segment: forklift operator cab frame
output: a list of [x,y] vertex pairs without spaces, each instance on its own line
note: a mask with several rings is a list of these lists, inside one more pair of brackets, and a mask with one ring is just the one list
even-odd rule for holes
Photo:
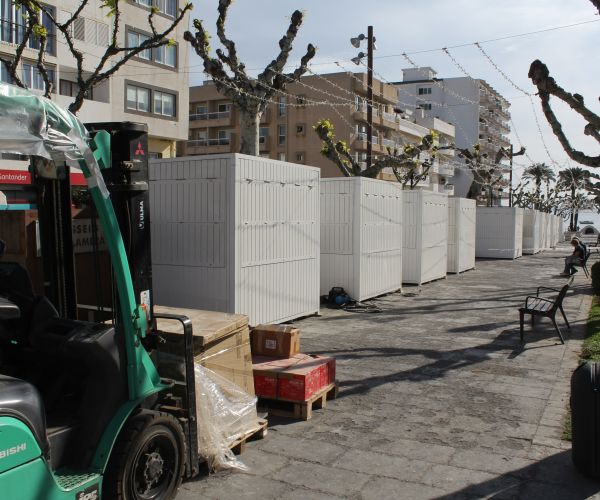
[[[46,358],[66,352],[64,348],[48,347],[53,340],[71,347],[70,356],[87,355],[95,341],[118,347],[118,354],[102,352],[94,360],[88,361],[93,370],[94,362],[99,366],[112,356],[120,359],[120,372],[126,381],[126,395],[108,418],[83,468],[54,469],[53,461],[56,451],[48,445],[43,404],[35,386],[27,381],[2,374],[0,356],[0,492],[8,498],[34,499],[98,499],[103,489],[102,498],[136,499],[141,498],[172,498],[180,484],[186,445],[182,427],[172,415],[140,409],[149,398],[170,387],[162,381],[155,366],[142,342],[150,328],[146,309],[137,302],[126,252],[114,209],[100,170],[110,167],[110,133],[99,129],[91,140],[84,126],[71,114],[51,102],[28,91],[0,83],[0,151],[42,157],[58,162],[76,161],[83,172],[105,239],[112,265],[118,298],[119,328],[115,334],[112,326],[59,319],[50,302],[37,301],[29,319],[13,296],[5,297],[0,285],[0,339],[6,326],[25,318],[36,328],[36,316],[38,309],[54,311],[51,329],[30,341],[29,353],[42,344]],[[129,450],[142,440],[141,431],[152,425],[163,430],[170,427],[171,432],[159,435],[153,449],[138,449],[135,459],[141,461],[141,480],[132,472],[129,478],[124,478],[122,469],[131,468]],[[178,471],[167,489],[157,489],[170,465]],[[132,436],[125,444],[119,442],[124,427]],[[167,457],[160,455],[161,447],[177,450]],[[1,262],[0,272],[10,268],[10,263]],[[27,358],[22,354],[19,363],[27,365]],[[185,335],[191,337],[191,329],[188,325]],[[20,341],[13,340],[9,344],[19,345]],[[100,345],[95,352],[106,348]]]

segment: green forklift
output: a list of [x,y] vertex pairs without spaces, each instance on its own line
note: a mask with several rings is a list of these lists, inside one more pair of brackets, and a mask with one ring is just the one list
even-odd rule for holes
[[[30,156],[32,183],[38,194],[39,231],[44,272],[44,294],[36,294],[27,270],[17,263],[4,261],[0,255],[0,499],[19,500],[174,499],[182,479],[197,476],[199,468],[191,322],[183,316],[169,315],[168,319],[181,322],[184,332],[180,360],[186,378],[176,381],[160,378],[160,339],[153,327],[151,295],[147,185],[143,180],[143,163],[136,156],[147,156],[145,126],[131,126],[123,128],[123,124],[95,124],[86,128],[77,118],[50,101],[22,89],[0,83],[0,151]],[[78,166],[86,178],[88,195],[103,234],[112,269],[114,303],[109,321],[82,321],[77,319],[71,224],[71,196],[69,169]]]

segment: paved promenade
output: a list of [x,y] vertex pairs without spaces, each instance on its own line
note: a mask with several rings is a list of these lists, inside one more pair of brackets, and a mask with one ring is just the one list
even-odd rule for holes
[[585,321],[590,305],[590,287],[581,270],[565,302],[567,315],[573,326],[563,347],[549,322],[542,320],[533,333],[527,325],[525,346],[519,343],[517,306],[539,285],[560,287],[564,280],[558,276],[567,247],[512,261],[478,261],[476,270],[418,287],[406,287],[403,295],[396,293],[371,301],[383,310],[379,314],[351,313],[324,309],[322,316],[299,321],[302,351],[336,356],[341,395],[306,423],[273,419],[267,439],[250,443],[241,458],[250,468],[249,473],[221,473],[184,484],[177,499],[320,499],[331,498],[415,500],[429,498],[455,499],[491,497],[495,499],[580,499],[600,495],[600,483],[584,479],[571,466],[570,443],[560,440],[569,394],[569,378],[577,363]]

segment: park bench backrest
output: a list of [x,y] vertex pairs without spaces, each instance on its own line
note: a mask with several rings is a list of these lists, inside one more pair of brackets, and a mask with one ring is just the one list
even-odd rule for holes
[[554,302],[553,307],[552,305],[551,311],[553,312],[562,305],[562,303],[573,280],[569,280],[569,282],[563,286],[560,290],[558,295]]

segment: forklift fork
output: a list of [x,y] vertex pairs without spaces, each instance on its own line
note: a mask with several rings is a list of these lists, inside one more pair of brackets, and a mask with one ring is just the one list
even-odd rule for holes
[[154,314],[154,319],[163,319],[177,321],[182,325],[184,341],[183,342],[183,357],[185,365],[185,409],[184,413],[186,418],[185,431],[187,448],[186,452],[187,470],[186,477],[193,477],[197,475],[199,471],[198,438],[197,407],[196,401],[194,361],[193,348],[193,328],[192,321],[186,316],[166,313]]

